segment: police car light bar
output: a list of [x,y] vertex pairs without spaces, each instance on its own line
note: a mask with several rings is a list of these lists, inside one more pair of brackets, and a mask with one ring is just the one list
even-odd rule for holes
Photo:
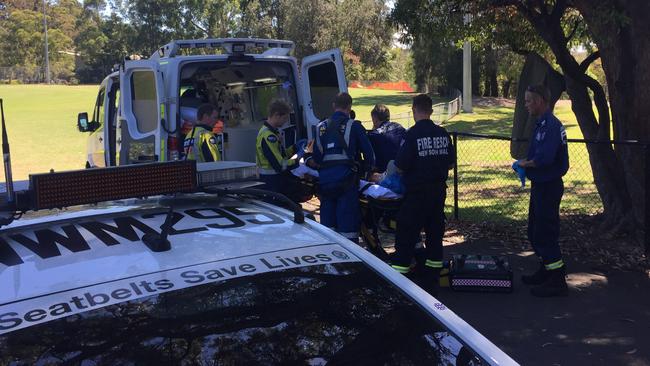
[[142,197],[181,192],[192,192],[197,190],[197,174],[196,161],[188,160],[159,163],[153,163],[52,173],[30,175],[30,209],[36,210],[56,208],[136,197]]
[[216,185],[227,183],[249,181],[253,181],[259,178],[256,164],[247,162],[229,161],[221,161],[217,162],[201,163],[197,164],[198,180],[198,185],[203,188]]

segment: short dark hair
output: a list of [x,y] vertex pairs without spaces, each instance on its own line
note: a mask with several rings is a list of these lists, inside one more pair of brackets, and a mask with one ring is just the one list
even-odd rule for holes
[[276,114],[281,115],[286,115],[290,113],[291,113],[291,107],[285,100],[281,99],[274,99],[268,106],[268,115],[269,117]]
[[539,95],[544,101],[544,102],[549,103],[550,101],[550,92],[547,87],[541,84],[537,84],[535,85],[531,85],[527,87],[526,91],[532,93]]
[[385,105],[381,104],[376,104],[371,112],[371,116],[373,116],[379,120],[380,121],[388,121],[390,118],[390,112],[388,108]]
[[416,96],[415,96],[412,101],[412,107],[418,111],[420,112],[431,113],[432,111],[433,102],[432,100],[428,95],[424,94],[420,94]]
[[352,106],[352,98],[349,93],[343,92],[339,92],[336,96],[334,100],[334,104],[335,108],[344,109],[346,109]]
[[200,105],[197,111],[197,121],[200,121],[204,115],[211,115],[215,110],[216,112],[217,108],[211,104],[207,103],[205,104]]

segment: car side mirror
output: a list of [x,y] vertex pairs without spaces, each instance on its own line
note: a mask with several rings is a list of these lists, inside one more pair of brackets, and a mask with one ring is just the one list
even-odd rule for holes
[[80,132],[92,132],[96,130],[98,125],[94,122],[88,120],[88,113],[86,112],[78,113],[77,126]]

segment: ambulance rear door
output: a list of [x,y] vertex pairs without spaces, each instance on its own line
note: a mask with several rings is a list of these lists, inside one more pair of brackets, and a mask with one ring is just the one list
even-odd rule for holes
[[301,68],[301,81],[303,90],[304,116],[308,133],[309,139],[313,139],[315,135],[315,128],[318,122],[330,116],[333,112],[332,103],[337,93],[342,92],[347,92],[347,82],[345,77],[344,68],[341,52],[339,49],[333,49],[303,58]]
[[162,128],[167,122],[163,77],[157,63],[149,60],[127,60],[123,65],[120,71],[120,115],[117,128],[118,165],[157,161],[164,161],[166,157],[165,144],[166,136]]

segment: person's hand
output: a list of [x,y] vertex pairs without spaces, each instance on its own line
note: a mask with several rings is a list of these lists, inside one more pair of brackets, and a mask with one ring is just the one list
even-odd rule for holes
[[310,154],[313,153],[313,148],[315,140],[311,139],[313,140],[308,141],[308,142],[305,148],[305,152]]

